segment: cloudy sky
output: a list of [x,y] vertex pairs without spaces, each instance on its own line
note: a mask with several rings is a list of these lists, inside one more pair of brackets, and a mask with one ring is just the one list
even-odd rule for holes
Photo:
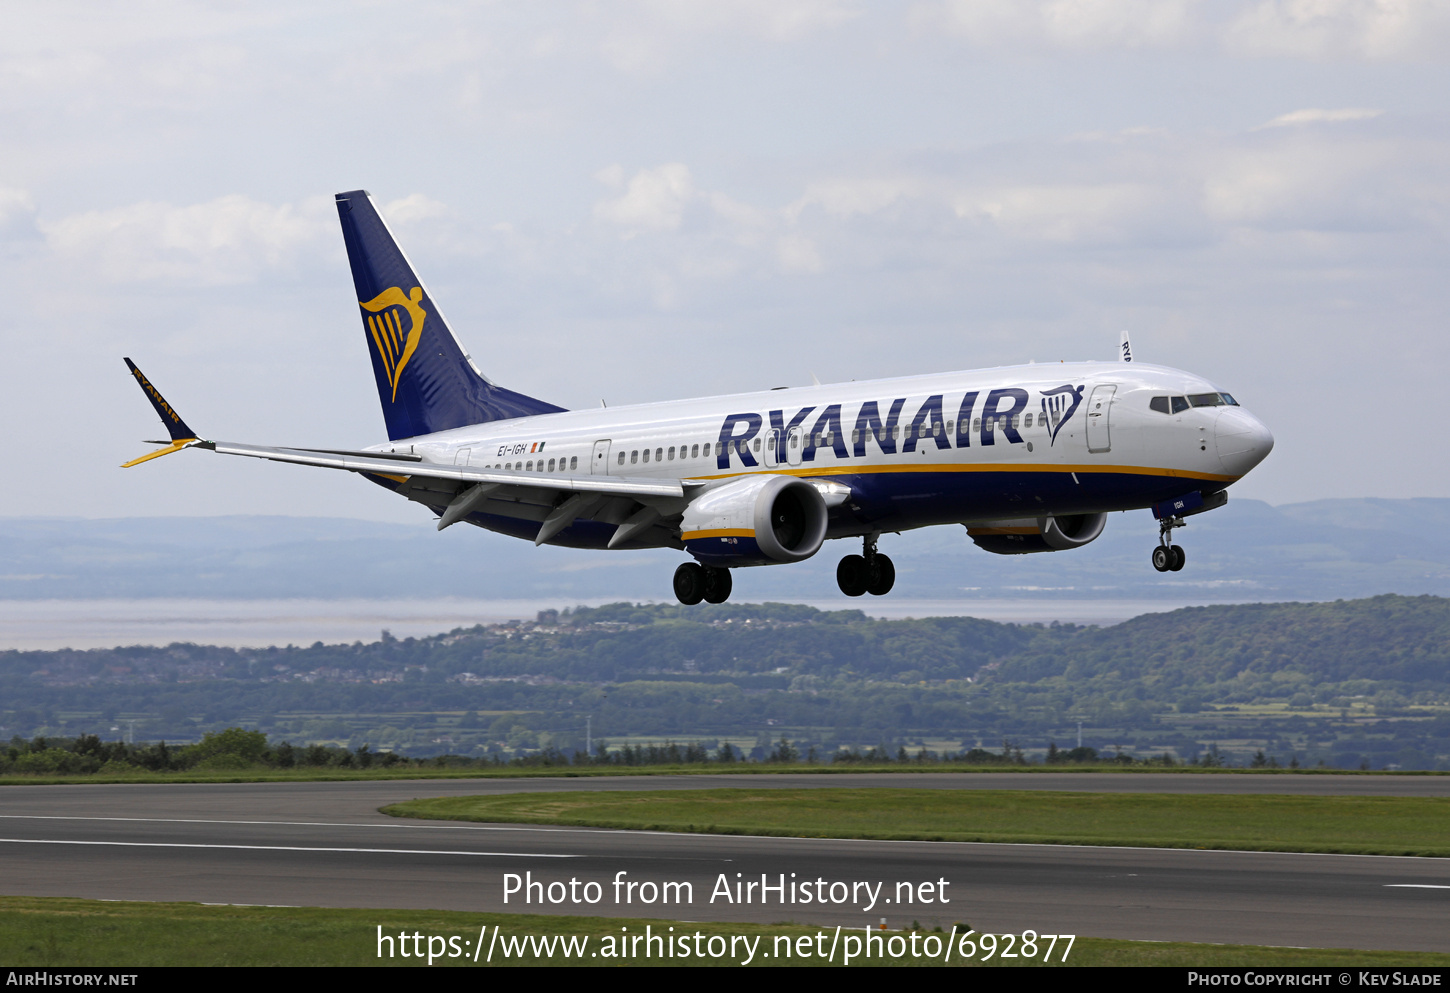
[[1197,371],[1234,393],[1275,431],[1277,450],[1235,493],[1280,503],[1344,496],[1450,496],[1450,460],[1436,434],[1450,360],[1450,77],[1450,2],[1437,0],[941,0],[880,4],[852,0],[566,3],[5,3],[0,49],[0,237],[6,434],[24,466],[0,497],[0,513],[84,515],[282,513],[418,521],[422,512],[348,475],[188,453],[120,471],[160,428],[119,359],[130,354],[202,435],[246,442],[359,447],[385,436],[331,198],[337,190],[372,190],[478,364],[497,382],[566,406],[595,406],[805,383],[1037,361],[1112,357],[1120,328],[1130,329],[1138,358]]

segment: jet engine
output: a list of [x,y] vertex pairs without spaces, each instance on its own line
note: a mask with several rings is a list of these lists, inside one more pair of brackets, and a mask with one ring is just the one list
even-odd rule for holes
[[1107,514],[1099,513],[1000,521],[967,526],[968,535],[978,547],[995,554],[1017,554],[1065,550],[1083,546],[1099,537],[1105,526]]
[[795,477],[779,475],[751,475],[714,487],[692,500],[684,512],[681,524],[681,536],[689,552],[702,564],[723,567],[778,564],[804,560],[815,554],[824,542],[827,526],[826,502],[819,487]]

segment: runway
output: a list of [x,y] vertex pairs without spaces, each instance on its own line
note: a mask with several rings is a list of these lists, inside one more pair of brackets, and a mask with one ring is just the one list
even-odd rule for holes
[[[1450,860],[1085,847],[756,838],[397,820],[375,812],[381,805],[413,797],[538,790],[701,788],[713,786],[918,786],[924,788],[1025,788],[1160,791],[1164,779],[1203,792],[1348,792],[1355,794],[1446,795],[1450,781],[1437,777],[1229,777],[1044,774],[849,776],[749,776],[314,783],[0,787],[0,893],[133,900],[380,908],[426,908],[848,925],[968,924],[980,931],[1060,933],[1134,939],[1442,951],[1450,945],[1443,926],[1450,909]],[[504,892],[509,875],[539,883],[532,904]]]

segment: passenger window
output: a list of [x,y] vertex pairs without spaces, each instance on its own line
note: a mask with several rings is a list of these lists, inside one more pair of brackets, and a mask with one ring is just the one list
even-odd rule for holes
[[1170,413],[1169,400],[1168,396],[1159,396],[1151,398],[1149,406],[1151,410],[1165,414]]
[[577,469],[578,456],[570,457],[570,464],[569,466],[571,472]]
[[675,453],[676,451],[675,446],[670,446],[667,453],[667,457],[671,461],[675,459]]
[[691,458],[696,458],[699,454],[699,445],[691,445]]
[[548,464],[548,471],[553,472],[555,469],[555,459],[551,458]]
[[705,443],[702,447],[702,456],[707,458],[710,456],[711,448],[711,443]]
[[981,429],[981,418],[974,418],[972,424],[972,430],[977,431]]
[[759,452],[761,448],[761,440],[758,438],[756,438],[753,443],[753,448],[755,452]]
[[533,461],[529,460],[527,464],[526,471],[533,471]]
[[637,464],[639,455],[638,450],[632,450],[630,454],[630,464]]
[[643,462],[647,464],[650,460],[650,451],[646,448],[643,452]]
[[618,465],[624,465],[625,461],[625,453],[621,450],[618,455]]
[[1031,428],[1033,424],[1033,416],[1030,412],[1024,416],[1024,426],[1027,428]]
[[655,461],[657,462],[662,461],[663,451],[663,447],[655,449]]
[[1184,397],[1176,396],[1171,398],[1171,408],[1173,415],[1188,409],[1188,400]]

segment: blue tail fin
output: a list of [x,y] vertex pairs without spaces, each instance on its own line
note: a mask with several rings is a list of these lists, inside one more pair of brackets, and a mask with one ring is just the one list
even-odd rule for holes
[[368,193],[360,190],[335,195],[366,337],[390,439],[396,440],[484,422],[560,411],[565,409],[494,385],[480,373],[458,341],[389,230]]

